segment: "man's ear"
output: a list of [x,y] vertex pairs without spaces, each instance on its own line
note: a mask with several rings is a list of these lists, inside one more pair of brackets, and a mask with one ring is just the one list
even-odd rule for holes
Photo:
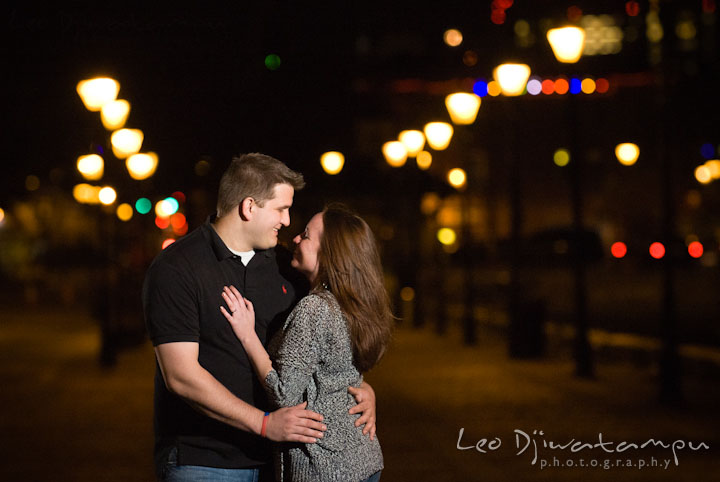
[[250,220],[254,211],[255,203],[254,199],[251,197],[245,197],[242,201],[238,206],[239,216],[244,220]]

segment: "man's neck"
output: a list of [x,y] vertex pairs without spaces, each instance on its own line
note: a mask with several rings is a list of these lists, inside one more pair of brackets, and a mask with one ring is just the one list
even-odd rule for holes
[[244,233],[239,219],[236,220],[226,216],[216,219],[212,225],[218,235],[228,248],[233,251],[242,252],[248,252],[254,249],[249,242],[244,237]]

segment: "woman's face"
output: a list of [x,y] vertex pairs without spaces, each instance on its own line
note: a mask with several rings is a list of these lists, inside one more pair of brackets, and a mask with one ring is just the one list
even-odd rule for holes
[[323,220],[322,213],[316,213],[308,223],[304,232],[296,236],[293,240],[295,248],[291,265],[306,276],[312,282],[318,274],[319,266],[318,254],[320,247],[320,242],[323,232]]

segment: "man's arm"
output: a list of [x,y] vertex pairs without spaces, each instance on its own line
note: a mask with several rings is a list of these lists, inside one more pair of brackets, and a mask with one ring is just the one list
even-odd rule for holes
[[370,435],[370,439],[373,440],[376,433],[376,400],[374,391],[369,384],[363,381],[359,388],[349,387],[348,391],[356,400],[357,404],[349,410],[350,415],[360,413],[361,415],[355,422],[355,426],[359,426],[364,425],[363,434]]
[[[182,398],[197,410],[210,417],[242,430],[260,435],[264,414],[263,412],[235,396],[198,362],[199,344],[192,342],[165,343],[155,347],[155,352],[167,389]],[[323,436],[323,432],[327,428],[321,423],[322,415],[304,409],[305,404],[284,408],[270,413],[266,427],[266,436],[273,441],[285,441],[313,443]]]

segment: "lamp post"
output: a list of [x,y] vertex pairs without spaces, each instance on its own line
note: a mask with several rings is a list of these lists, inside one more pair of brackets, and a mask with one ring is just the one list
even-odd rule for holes
[[[477,340],[474,311],[475,294],[474,261],[472,254],[472,235],[470,209],[471,211],[470,192],[473,183],[468,181],[468,173],[473,173],[475,160],[468,157],[467,172],[460,168],[454,168],[448,172],[448,181],[459,193],[461,204],[461,237],[463,245],[461,253],[463,268],[463,279],[464,291],[462,323],[464,342],[468,345],[474,344]],[[481,98],[475,94],[461,92],[448,95],[445,100],[446,107],[453,123],[457,125],[470,125],[475,121],[481,102]]]
[[[594,372],[591,348],[588,338],[586,268],[586,258],[584,250],[584,218],[582,184],[582,156],[577,137],[577,108],[573,94],[569,98],[570,126],[570,144],[571,160],[567,169],[569,169],[574,240],[572,247],[574,276],[575,330],[574,355],[576,366],[576,376],[588,378],[594,377]],[[582,55],[585,39],[585,33],[583,29],[573,26],[568,26],[549,30],[547,34],[548,41],[557,60],[562,63],[575,64]]]
[[[523,219],[521,181],[521,170],[518,158],[513,151],[514,141],[514,102],[510,101],[507,104],[507,131],[508,138],[505,143],[505,151],[510,173],[511,242],[510,265],[510,280],[508,296],[508,350],[511,357],[524,356],[526,349],[523,339],[521,315],[521,290],[520,281],[521,259],[521,235]],[[530,67],[525,64],[506,63],[498,66],[494,71],[494,78],[500,85],[503,95],[512,97],[522,95],[530,75]]]

